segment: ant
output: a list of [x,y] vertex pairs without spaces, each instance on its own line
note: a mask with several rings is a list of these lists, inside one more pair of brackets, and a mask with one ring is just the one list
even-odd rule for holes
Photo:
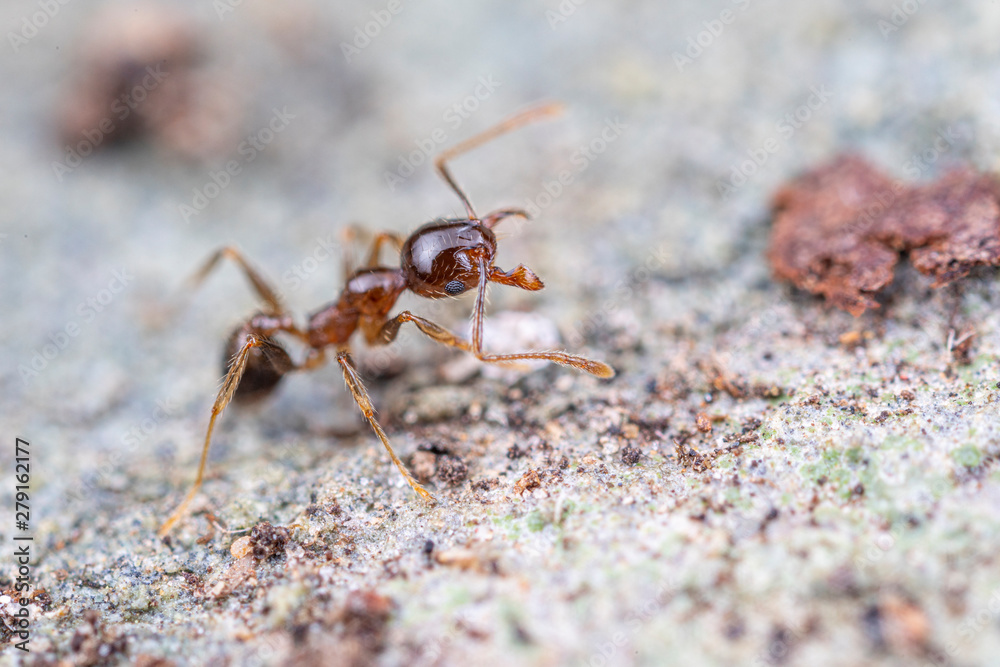
[[[561,112],[561,105],[552,104],[533,107],[441,153],[435,160],[435,169],[462,201],[468,217],[436,220],[422,226],[404,240],[390,232],[376,235],[366,265],[350,274],[338,299],[310,315],[304,329],[296,325],[275,291],[235,248],[224,247],[213,254],[191,280],[197,286],[225,259],[236,262],[263,303],[262,309],[234,331],[226,344],[224,381],[213,405],[194,486],[159,531],[160,538],[166,536],[186,512],[202,484],[215,421],[231,401],[248,401],[268,395],[288,372],[313,370],[324,362],[327,348],[334,348],[347,385],[361,411],[403,477],[420,497],[433,502],[434,497],[413,478],[391,447],[349,353],[348,341],[359,328],[370,346],[391,344],[403,324],[410,321],[423,333],[438,342],[471,353],[484,362],[505,364],[522,360],[548,360],[604,378],[612,378],[616,372],[607,364],[560,351],[532,351],[509,354],[491,354],[483,350],[483,330],[487,288],[491,282],[537,292],[544,286],[538,276],[522,264],[507,272],[494,265],[497,240],[492,228],[508,217],[530,218],[525,210],[510,208],[497,210],[480,218],[446,166],[448,161],[526,123]],[[408,290],[427,299],[454,297],[477,288],[470,342],[426,319],[406,311],[390,318],[388,314],[402,293]],[[300,340],[309,350],[302,363],[296,363],[274,337],[278,332]],[[388,241],[400,248],[400,268],[389,268],[377,265],[381,247]]]

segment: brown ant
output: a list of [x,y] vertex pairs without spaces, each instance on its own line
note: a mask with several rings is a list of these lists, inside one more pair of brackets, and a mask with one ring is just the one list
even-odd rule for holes
[[[369,396],[350,357],[348,341],[359,327],[369,345],[383,345],[393,342],[404,322],[411,322],[426,335],[439,342],[474,354],[480,361],[503,364],[523,360],[546,360],[570,366],[602,378],[614,377],[614,370],[604,363],[559,351],[533,351],[510,354],[489,354],[482,349],[486,289],[491,282],[537,292],[544,283],[523,264],[506,273],[494,265],[497,239],[491,229],[507,217],[529,218],[523,209],[499,209],[479,219],[468,197],[455,182],[446,165],[449,160],[529,122],[562,111],[560,105],[544,105],[524,111],[438,155],[434,168],[462,201],[468,217],[428,222],[405,240],[389,232],[376,235],[367,264],[349,276],[338,300],[311,314],[304,329],[297,326],[282,304],[277,293],[235,248],[225,247],[214,253],[192,279],[197,285],[225,258],[237,262],[265,307],[233,332],[228,341],[225,354],[225,379],[213,405],[195,482],[187,496],[158,531],[164,537],[183,516],[201,486],[215,421],[231,400],[250,400],[269,394],[288,372],[314,369],[324,361],[326,348],[333,347],[351,394],[397,468],[417,494],[429,501],[435,498],[412,477],[393,450],[376,417]],[[471,343],[426,319],[405,311],[391,318],[388,313],[405,290],[430,299],[454,297],[472,289],[478,289],[473,315]],[[305,344],[309,351],[304,361],[296,364],[274,337],[278,333],[288,334]],[[387,240],[400,248],[400,269],[378,266],[379,250]]]

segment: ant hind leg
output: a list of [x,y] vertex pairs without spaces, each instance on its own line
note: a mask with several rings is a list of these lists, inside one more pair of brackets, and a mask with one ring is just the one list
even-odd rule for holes
[[[284,349],[270,339],[257,332],[247,332],[241,327],[231,341],[240,347],[229,364],[223,383],[212,408],[195,481],[185,498],[158,530],[158,534],[161,538],[166,536],[177,522],[185,516],[189,506],[202,486],[212,435],[217,418],[234,398],[243,399],[268,393],[282,376],[295,368]],[[247,384],[249,391],[240,386],[244,377],[256,378],[256,383]],[[239,344],[238,334],[244,334],[243,343]],[[268,371],[262,368],[264,364],[272,367]]]

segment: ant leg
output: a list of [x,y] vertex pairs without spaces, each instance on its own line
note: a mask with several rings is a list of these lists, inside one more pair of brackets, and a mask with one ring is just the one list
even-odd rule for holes
[[426,500],[434,500],[434,496],[421,486],[412,476],[393,450],[384,431],[378,422],[368,394],[346,349],[341,349],[337,355],[337,361],[342,368],[345,380],[358,406],[387,451],[391,459],[400,472],[416,493]]
[[520,217],[526,220],[530,220],[530,215],[523,209],[512,208],[508,209],[501,209],[490,213],[482,218],[481,223],[484,226],[491,229],[503,220],[509,217]]
[[471,344],[436,324],[405,311],[383,325],[382,343],[392,341],[403,321],[411,321],[424,333],[439,342],[470,352],[483,362],[501,364],[525,360],[545,360],[575,368],[602,378],[612,378],[616,372],[605,363],[560,351],[537,351],[508,354],[489,354],[483,351],[483,332],[486,300],[489,283],[494,280],[532,290],[541,289],[541,282],[533,272],[522,266],[506,274],[495,267],[488,268],[481,257],[479,263],[479,282],[473,320]]
[[378,343],[387,344],[394,340],[402,324],[406,322],[413,322],[422,333],[440,343],[471,353],[483,362],[503,364],[526,360],[544,360],[575,368],[602,378],[612,378],[615,374],[614,370],[606,364],[562,351],[537,351],[508,354],[489,354],[483,351],[481,345],[481,334],[477,338],[474,330],[474,340],[472,344],[437,324],[407,311],[403,311],[383,325]]
[[602,362],[560,351],[541,351],[539,352],[529,352],[499,355],[480,353],[476,355],[478,359],[484,362],[501,364],[525,360],[546,360],[583,371],[604,379],[609,379],[615,376],[614,369]]
[[429,320],[413,314],[408,311],[404,311],[384,322],[378,334],[369,343],[375,345],[386,345],[394,341],[403,323],[408,322],[415,324],[420,331],[437,342],[475,354],[474,350],[467,341],[437,324]]
[[401,250],[405,240],[399,235],[393,232],[382,232],[377,234],[373,241],[367,261],[364,268],[370,268],[379,266],[379,258],[382,245],[387,242],[391,242],[395,247],[397,252]]
[[233,359],[211,411],[211,415],[205,438],[195,482],[186,497],[159,529],[158,534],[161,538],[166,536],[177,522],[185,516],[188,507],[195,497],[202,484],[212,435],[216,420],[232,399],[248,366],[254,348],[276,348],[284,354],[284,350],[260,334],[248,333],[242,347]]
[[356,260],[354,249],[357,243],[359,236],[365,232],[360,225],[352,224],[341,230],[343,280],[345,284],[350,279],[356,270]]
[[435,159],[435,169],[461,200],[471,220],[478,219],[469,199],[453,178],[446,164],[450,160],[518,127],[543,117],[556,115],[562,112],[563,108],[561,104],[546,104],[531,108],[513,116],[493,127],[458,144],[438,155]]
[[575,368],[602,378],[612,378],[616,372],[605,363],[560,351],[537,351],[508,354],[489,354],[484,351],[482,345],[484,314],[487,289],[490,279],[498,275],[510,280],[510,284],[519,284],[515,281],[524,281],[528,286],[524,289],[532,289],[534,284],[524,274],[528,274],[539,285],[536,289],[540,289],[540,282],[527,268],[520,267],[506,275],[495,268],[488,270],[481,259],[480,264],[480,279],[473,319],[472,344],[437,324],[406,311],[387,321],[383,325],[375,342],[379,344],[388,344],[395,339],[402,324],[406,322],[413,322],[421,332],[440,343],[469,352],[484,362],[501,364],[525,360],[545,360]]
[[285,310],[277,293],[263,276],[247,262],[239,250],[231,246],[225,246],[216,251],[188,281],[192,290],[202,283],[213,270],[217,268],[222,259],[229,259],[237,263],[251,284],[255,292],[267,304],[268,314],[275,315],[283,314]]
[[382,246],[387,242],[391,242],[399,252],[405,240],[401,236],[393,232],[382,232],[377,234],[373,240],[366,262],[360,266],[355,267],[354,255],[352,247],[361,235],[366,234],[366,230],[357,225],[351,225],[343,231],[342,235],[344,239],[344,278],[345,282],[351,278],[356,270],[375,267],[379,265],[379,258]]

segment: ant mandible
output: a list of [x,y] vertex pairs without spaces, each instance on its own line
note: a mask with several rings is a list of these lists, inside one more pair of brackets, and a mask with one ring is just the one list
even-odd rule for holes
[[[446,162],[524,124],[561,112],[561,105],[551,104],[528,109],[442,153],[435,160],[435,169],[462,201],[467,213],[467,218],[441,219],[425,224],[404,241],[390,232],[376,235],[366,265],[350,274],[338,299],[309,316],[305,329],[297,326],[282,304],[278,294],[235,248],[225,247],[214,253],[192,279],[197,285],[226,258],[236,262],[265,306],[231,334],[225,350],[225,379],[213,405],[195,482],[188,494],[158,532],[163,538],[184,515],[201,486],[215,421],[230,402],[253,399],[269,394],[287,373],[314,369],[324,362],[327,348],[336,348],[336,359],[357,405],[405,479],[419,496],[432,502],[435,498],[412,477],[395,453],[377,419],[368,394],[350,356],[348,341],[359,327],[369,345],[387,345],[395,339],[403,323],[411,322],[424,334],[441,343],[472,353],[481,361],[500,364],[528,360],[546,360],[575,368],[602,378],[614,377],[614,370],[606,364],[560,351],[533,351],[510,354],[491,354],[483,350],[483,324],[487,289],[490,282],[538,292],[544,283],[524,264],[506,272],[494,265],[497,240],[492,229],[507,217],[530,217],[523,209],[501,209],[479,218],[465,192],[456,184]],[[471,289],[478,289],[473,315],[471,343],[436,324],[406,310],[391,318],[388,313],[405,290],[433,299],[457,296]],[[309,350],[303,362],[296,364],[274,336],[280,332],[303,342]],[[400,248],[400,269],[378,266],[380,247],[389,240]]]

